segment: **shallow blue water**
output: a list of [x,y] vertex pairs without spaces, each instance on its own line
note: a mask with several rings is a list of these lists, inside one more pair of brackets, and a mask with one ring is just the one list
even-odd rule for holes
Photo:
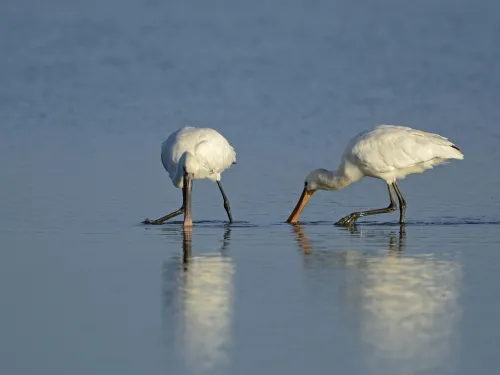
[[[498,70],[500,10],[496,1],[430,1],[277,1],[273,2],[217,1],[46,1],[42,4],[27,0],[0,3],[0,296],[0,373],[5,374],[274,374],[278,373],[427,374],[495,373],[500,334],[497,278],[500,238],[500,175],[497,171],[500,79]],[[340,191],[316,193],[296,227],[284,223],[299,197],[305,176],[311,168],[335,168],[346,142],[356,133],[381,123],[406,125],[444,135],[461,147],[466,159],[405,179],[399,184],[407,202],[407,226],[396,225],[398,213],[363,219],[351,231],[332,224],[352,211],[387,206],[387,193],[382,181],[366,179]],[[195,181],[193,192],[193,233],[184,233],[179,220],[157,228],[140,225],[141,220],[163,215],[180,207],[181,193],[172,186],[160,162],[160,144],[173,130],[186,124],[218,128],[236,148],[238,163],[222,175],[236,223],[228,227],[218,187],[209,181]]]
[[2,367],[13,373],[49,372],[64,373],[135,373],[139,371],[154,373],[253,373],[256,369],[265,373],[300,373],[308,369],[318,373],[337,371],[356,373],[435,373],[465,374],[478,368],[494,369],[496,365],[496,346],[500,333],[497,321],[498,290],[496,286],[499,238],[498,224],[407,225],[403,232],[398,225],[365,225],[349,230],[326,224],[255,226],[240,224],[226,227],[220,223],[197,223],[191,236],[175,224],[152,228],[130,227],[114,233],[88,233],[76,234],[27,231],[23,234],[3,233],[3,241],[12,246],[3,248],[0,270],[4,304],[2,315]]

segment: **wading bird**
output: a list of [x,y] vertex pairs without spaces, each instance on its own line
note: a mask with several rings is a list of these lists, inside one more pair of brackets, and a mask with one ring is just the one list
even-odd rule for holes
[[220,181],[222,172],[236,162],[236,154],[234,149],[222,135],[213,129],[207,128],[184,127],[171,134],[162,144],[161,160],[175,187],[182,188],[183,196],[183,203],[180,209],[155,220],[144,219],[143,224],[161,224],[170,219],[184,213],[184,227],[192,227],[191,204],[191,192],[194,179],[209,179],[217,182],[223,198],[224,206],[230,222],[232,222],[232,218],[229,201],[223,189]]
[[464,156],[458,147],[440,135],[425,132],[402,126],[380,125],[371,130],[359,134],[349,142],[343,154],[339,168],[335,172],[324,169],[317,169],[310,172],[305,179],[305,185],[301,196],[295,208],[287,220],[290,223],[296,223],[312,195],[318,190],[339,190],[365,177],[371,177],[381,179],[386,182],[391,202],[387,208],[377,209],[352,213],[338,221],[336,225],[347,225],[354,224],[360,217],[396,211],[396,203],[391,188],[395,191],[398,198],[400,211],[400,224],[404,223],[406,204],[396,181],[404,178],[410,174],[419,173],[452,159],[462,160]]

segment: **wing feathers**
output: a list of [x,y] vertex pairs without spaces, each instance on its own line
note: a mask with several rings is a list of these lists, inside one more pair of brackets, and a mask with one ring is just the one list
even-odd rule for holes
[[419,164],[427,164],[432,161],[438,160],[457,159],[463,158],[462,154],[458,148],[444,137],[436,134],[415,130],[407,127],[384,125],[372,130],[361,134],[352,141],[346,152],[348,158],[353,158],[356,163],[364,169],[373,171],[379,173],[384,173],[413,167]]

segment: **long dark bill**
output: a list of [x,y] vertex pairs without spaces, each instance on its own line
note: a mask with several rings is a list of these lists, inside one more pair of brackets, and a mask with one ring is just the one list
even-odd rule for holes
[[192,227],[191,203],[192,199],[191,198],[192,192],[193,174],[185,173],[184,176],[183,197],[184,199],[184,220],[183,227]]
[[315,190],[307,190],[305,187],[298,202],[294,209],[287,220],[288,223],[292,223],[293,224],[297,223],[298,220],[303,210],[312,196],[314,194]]

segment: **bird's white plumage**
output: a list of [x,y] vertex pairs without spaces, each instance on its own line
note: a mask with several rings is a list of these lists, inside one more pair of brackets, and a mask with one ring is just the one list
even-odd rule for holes
[[167,140],[162,143],[162,147],[161,160],[174,185],[179,188],[183,188],[183,180],[184,168],[189,168],[193,169],[194,179],[208,179],[219,182],[221,173],[230,166],[236,162],[236,154],[234,149],[222,135],[213,129],[207,128],[183,127],[170,135]]
[[[429,133],[403,126],[385,125],[380,125],[371,130],[359,134],[350,141],[343,155],[343,162],[344,168],[348,168],[350,173],[354,175],[359,172],[360,177],[367,176],[380,178],[390,183],[403,178],[412,173],[419,173],[445,162],[450,159],[463,159],[463,155],[457,147],[446,138],[436,134]],[[356,167],[360,171],[353,171]]]

